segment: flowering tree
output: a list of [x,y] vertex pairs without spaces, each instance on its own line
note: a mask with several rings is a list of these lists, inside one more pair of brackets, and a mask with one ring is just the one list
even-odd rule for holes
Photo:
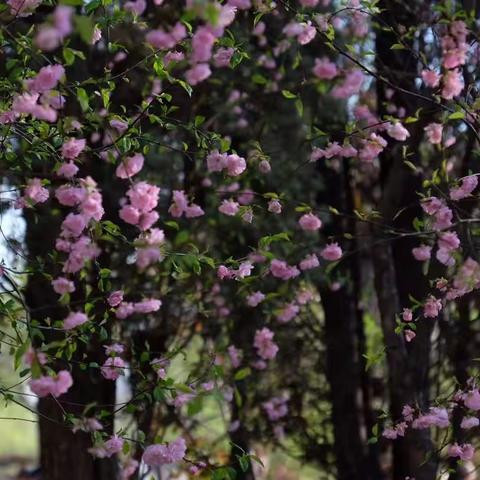
[[[275,448],[317,468],[318,478],[360,479],[461,478],[473,470],[480,400],[475,367],[477,301],[480,267],[477,260],[478,106],[475,98],[478,54],[476,2],[379,0],[226,1],[146,2],[9,0],[0,7],[2,52],[0,112],[3,216],[21,215],[27,227],[23,236],[1,231],[7,252],[1,271],[2,346],[10,352],[19,378],[15,385],[0,385],[4,400],[29,408],[28,397],[38,397],[41,470],[44,479],[163,478],[173,472],[220,480],[262,478],[269,466],[258,452]],[[126,401],[115,394],[122,378],[131,390]]]

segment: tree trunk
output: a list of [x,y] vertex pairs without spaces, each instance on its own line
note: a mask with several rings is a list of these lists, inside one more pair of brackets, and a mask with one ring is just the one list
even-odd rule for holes
[[[91,444],[90,435],[81,432],[75,433],[64,423],[64,413],[81,416],[84,406],[93,402],[102,405],[102,409],[112,412],[115,401],[115,383],[102,378],[98,369],[80,370],[78,363],[84,353],[88,355],[88,362],[101,362],[100,356],[103,352],[100,345],[92,343],[83,351],[75,352],[71,363],[73,367],[72,374],[74,384],[68,392],[57,399],[50,397],[40,399],[38,406],[40,445],[40,461],[43,480],[114,480],[116,476],[116,458],[96,459],[87,451]],[[25,241],[31,266],[37,257],[46,259],[54,247],[56,236],[59,231],[58,217],[53,217],[47,207],[36,209],[36,213],[26,212],[27,229]],[[58,302],[58,295],[54,293],[50,284],[40,272],[30,276],[26,290],[26,301],[31,317],[45,326],[45,319],[57,320],[65,318],[66,310]],[[50,330],[43,330],[47,342],[52,340],[57,336]],[[54,364],[54,368],[67,368],[66,362],[59,361]],[[113,432],[113,424],[104,426],[107,432]]]
[[[336,459],[337,475],[338,480],[364,480],[372,477],[368,474],[366,451],[362,443],[360,431],[362,411],[360,407],[361,390],[359,370],[357,331],[362,319],[358,317],[358,300],[355,295],[354,282],[351,273],[354,266],[352,258],[346,258],[335,269],[342,272],[343,282],[340,289],[332,290],[329,285],[322,283],[319,288],[325,319],[326,375],[329,383],[332,406],[332,419],[334,434],[334,450]],[[327,203],[341,211],[346,211],[348,207],[347,191],[350,187],[345,171],[337,172],[322,166],[322,174],[325,180],[326,189],[324,193]],[[331,224],[326,225],[324,232],[326,235],[333,234],[340,236],[354,226],[352,221],[334,217]]]

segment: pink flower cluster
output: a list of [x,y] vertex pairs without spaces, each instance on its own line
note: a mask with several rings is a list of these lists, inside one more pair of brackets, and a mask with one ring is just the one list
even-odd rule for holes
[[460,186],[450,189],[449,195],[451,200],[458,201],[463,199],[469,197],[476,188],[478,184],[478,179],[477,175],[472,175],[464,177],[460,180]]
[[84,313],[80,312],[71,312],[65,319],[63,323],[63,326],[64,330],[70,330],[82,325],[88,321],[88,318]]
[[213,150],[215,151],[210,152],[206,159],[207,163],[207,167],[210,172],[220,172],[226,170],[227,175],[234,177],[234,176],[238,176],[243,173],[246,169],[246,160],[236,154],[219,153],[218,150]]
[[314,25],[310,21],[304,22],[296,22],[292,21],[284,27],[283,32],[287,37],[292,38],[296,38],[297,42],[301,45],[305,45],[311,42],[315,38],[316,34],[316,29]]
[[163,257],[160,250],[161,245],[165,242],[165,235],[162,229],[153,228],[146,232],[142,232],[135,242],[136,248],[136,265],[140,270],[144,270],[149,266],[156,262],[161,261]]
[[431,216],[433,221],[432,229],[437,230],[442,230],[450,227],[452,224],[453,213],[451,209],[446,205],[444,201],[435,197],[430,197],[422,202],[421,206],[425,213]]
[[129,157],[128,157],[121,161],[116,170],[116,174],[118,178],[126,179],[130,178],[134,176],[142,170],[144,162],[144,158],[142,154],[135,154]]
[[134,184],[127,192],[130,203],[126,204],[119,210],[119,217],[127,223],[138,226],[142,230],[147,230],[158,220],[159,216],[157,212],[153,210],[157,205],[159,196],[160,188],[143,181]]
[[335,157],[349,158],[358,155],[358,150],[349,144],[340,145],[338,142],[329,142],[325,149],[314,147],[310,156],[310,161],[313,162],[323,158],[329,159]]
[[70,373],[66,370],[61,370],[54,376],[47,375],[31,380],[29,386],[33,393],[40,397],[45,397],[49,395],[56,397],[58,397],[67,392],[73,384],[73,380]]
[[89,451],[94,457],[99,458],[107,458],[121,452],[124,444],[124,440],[116,435],[112,435],[109,439],[104,442],[103,444],[97,445],[89,449]]
[[44,24],[40,27],[34,40],[35,44],[40,50],[47,51],[52,51],[59,47],[65,38],[73,32],[72,19],[74,11],[72,7],[64,5],[58,5],[53,12],[51,24]]
[[142,459],[145,464],[151,466],[161,466],[180,462],[185,457],[186,451],[186,442],[181,436],[175,440],[167,444],[156,444],[148,446],[145,450]]
[[99,254],[99,250],[87,235],[83,235],[84,230],[88,227],[90,221],[100,221],[104,214],[104,210],[102,204],[102,197],[98,189],[95,181],[91,178],[79,179],[79,186],[75,187],[67,185],[60,186],[56,191],[56,196],[61,204],[69,206],[77,206],[79,213],[69,213],[62,223],[62,228],[60,236],[57,240],[56,245],[57,250],[70,254],[64,265],[63,271],[67,273],[75,273],[79,271],[87,261],[95,257]]
[[134,314],[145,314],[154,312],[159,310],[162,304],[161,300],[150,298],[152,299],[145,299],[139,302],[126,302],[122,301],[119,305],[116,311],[116,317],[119,319],[124,319]]
[[189,202],[187,196],[183,190],[174,190],[173,193],[172,203],[169,209],[169,212],[172,216],[177,218],[185,215],[186,218],[195,218],[204,215],[205,213],[201,207],[195,203]]
[[279,349],[277,345],[273,342],[274,333],[270,330],[265,327],[260,330],[256,330],[254,341],[254,346],[257,350],[257,354],[264,360],[271,360],[276,356]]
[[267,401],[262,403],[262,406],[267,414],[270,421],[277,421],[284,417],[288,414],[288,397],[284,396],[277,397],[273,397]]
[[270,272],[275,278],[279,278],[285,281],[298,276],[300,272],[296,266],[292,266],[288,265],[286,261],[275,259],[271,261],[270,268]]

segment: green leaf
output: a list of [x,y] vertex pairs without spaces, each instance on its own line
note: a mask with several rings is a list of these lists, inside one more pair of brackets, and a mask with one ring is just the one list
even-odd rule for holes
[[83,112],[85,112],[90,109],[89,102],[89,98],[87,93],[85,89],[84,89],[80,87],[76,89],[77,93],[77,98],[79,102],[81,108]]
[[[92,40],[94,29],[94,23],[91,17],[85,15],[79,16],[81,15],[77,15],[73,18],[76,26],[76,29],[79,34],[81,38],[85,43],[90,44]],[[84,3],[80,0],[80,4]],[[76,1],[78,0],[73,0]]]
[[248,367],[246,367],[236,372],[234,376],[234,380],[238,381],[243,379],[247,377],[252,373],[250,368]]
[[465,118],[465,112],[463,111],[456,111],[448,116],[448,119],[451,120],[460,120]]
[[297,98],[295,102],[295,106],[299,115],[299,116],[303,116],[303,113],[304,109],[302,100],[299,98]]
[[62,52],[63,57],[67,65],[71,65],[74,63],[75,59],[75,55],[72,49],[65,47]]
[[293,93],[288,90],[282,90],[282,94],[285,98],[289,99],[293,99],[298,97]]

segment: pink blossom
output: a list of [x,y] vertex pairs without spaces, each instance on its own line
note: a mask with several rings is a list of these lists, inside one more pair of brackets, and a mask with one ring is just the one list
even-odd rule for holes
[[153,299],[145,299],[140,302],[135,303],[134,305],[134,309],[135,313],[140,313],[144,314],[154,312],[159,310],[162,304],[160,300],[151,298]]
[[423,244],[418,247],[413,248],[412,250],[412,254],[415,259],[419,261],[426,261],[430,259],[431,255],[431,247]]
[[280,202],[278,200],[274,199],[273,199],[268,202],[268,211],[273,213],[276,214],[280,214],[282,210],[282,206]]
[[153,46],[154,48],[159,49],[164,49],[164,50],[173,48],[176,45],[177,41],[171,33],[168,33],[163,30],[159,29],[157,30],[153,30],[148,33],[145,38],[146,42]]
[[442,307],[442,304],[440,300],[435,298],[434,296],[430,296],[427,300],[424,305],[424,316],[427,318],[433,318],[437,317]]
[[402,314],[402,318],[404,322],[411,322],[413,318],[412,310],[408,308],[404,308]]
[[217,277],[221,280],[226,279],[233,278],[234,274],[233,270],[223,265],[220,265],[217,270]]
[[251,262],[247,261],[240,263],[239,267],[237,271],[234,271],[234,274],[235,278],[243,278],[247,277],[251,275],[251,272],[254,267]]
[[33,363],[38,362],[38,364],[43,365],[47,363],[48,359],[47,355],[43,352],[34,350],[34,349],[30,347],[25,353],[23,359],[26,364],[30,367],[31,367]]
[[86,193],[85,189],[82,187],[75,187],[68,185],[62,185],[55,191],[55,195],[60,204],[67,206],[75,206],[79,204],[84,200]]
[[443,76],[443,87],[441,92],[441,96],[445,99],[450,100],[459,95],[462,91],[464,87],[464,83],[463,76],[459,69],[447,71]]
[[133,225],[137,225],[140,219],[140,214],[139,210],[135,208],[131,205],[125,205],[120,209],[119,213],[119,217],[125,222]]
[[285,261],[276,259],[271,261],[270,270],[271,274],[276,278],[279,278],[283,280],[287,280],[295,277],[299,275],[299,271],[297,267],[288,265]]
[[221,205],[219,206],[218,210],[222,213],[228,216],[233,216],[237,214],[239,210],[240,206],[238,202],[231,200],[223,200]]
[[387,145],[387,141],[381,136],[374,133],[371,133],[368,140],[361,141],[363,145],[359,153],[359,159],[365,162],[371,162],[377,158]]
[[345,99],[350,97],[359,93],[361,89],[365,79],[364,75],[359,69],[355,69],[348,72],[345,78],[341,84],[334,87],[330,94],[335,98]]
[[244,172],[246,168],[246,163],[245,159],[235,154],[231,154],[227,156],[225,165],[227,170],[227,174],[230,176],[237,176]]
[[443,201],[435,197],[431,197],[422,201],[421,206],[425,213],[435,216],[438,215],[441,217],[445,217],[445,208],[448,208]]
[[137,209],[138,211],[143,213],[148,212],[155,208],[158,203],[160,188],[156,186],[147,183],[147,182],[142,181],[133,185],[127,192],[127,196],[128,196],[133,207]]
[[77,139],[71,138],[66,142],[62,145],[61,153],[62,157],[67,159],[72,160],[78,157],[83,150],[85,149],[86,143],[85,139]]
[[243,191],[239,194],[237,199],[240,204],[243,205],[248,205],[254,201],[255,197],[255,192],[253,192],[253,191],[248,189]]
[[42,181],[37,178],[32,178],[28,183],[25,189],[24,195],[26,200],[32,205],[39,203],[43,203],[47,201],[49,197],[49,192],[46,188],[42,186]]
[[441,76],[439,74],[432,70],[423,70],[421,73],[423,81],[424,81],[425,85],[431,88],[437,88],[440,83]]
[[241,356],[242,352],[233,345],[230,345],[227,350],[233,368],[237,368],[240,366],[241,362]]
[[471,410],[476,411],[480,410],[480,393],[478,389],[473,389],[467,393],[464,399],[464,403],[467,408]]
[[246,10],[250,8],[251,8],[251,4],[250,0],[228,0],[228,5],[238,8],[240,10]]
[[55,28],[50,26],[43,25],[39,29],[37,34],[34,39],[34,43],[40,50],[45,51],[52,51],[56,49],[60,44],[62,40],[62,36],[59,31]]
[[262,359],[267,360],[274,359],[278,351],[278,347],[273,341],[274,335],[272,331],[265,327],[262,329],[256,331],[254,341],[254,346],[256,349],[258,354]]
[[300,307],[294,303],[290,303],[286,305],[285,305],[276,316],[277,320],[281,323],[287,323],[291,321],[292,319],[296,317],[300,310]]
[[31,93],[41,93],[46,92],[55,88],[60,79],[65,75],[65,71],[63,66],[58,64],[53,65],[49,65],[41,68],[36,76],[32,79],[27,80],[26,84],[28,89]]
[[298,222],[301,228],[306,231],[315,231],[321,228],[322,224],[321,220],[315,215],[312,213],[310,213],[302,215]]
[[193,63],[208,62],[212,55],[212,51],[213,45],[216,39],[209,28],[205,26],[200,26],[196,31],[193,36],[192,41],[192,49],[191,62]]
[[139,462],[133,458],[129,458],[123,465],[122,469],[120,473],[120,480],[128,480],[133,476],[137,469],[139,465]]
[[213,58],[214,63],[215,67],[219,68],[223,67],[227,67],[230,65],[230,61],[234,53],[234,49],[230,47],[226,48],[219,48],[214,55]]
[[452,266],[455,264],[455,260],[452,254],[452,251],[444,248],[439,248],[436,253],[436,257],[438,261],[444,265],[448,266]]
[[103,346],[105,350],[106,355],[117,354],[122,354],[126,348],[122,345],[117,343],[114,343],[110,345],[105,345]]
[[101,373],[104,378],[108,380],[112,380],[114,381],[118,379],[120,375],[124,375],[125,363],[122,358],[116,356],[114,357],[110,357],[106,360],[101,368]]
[[124,293],[121,289],[116,291],[112,292],[109,296],[107,300],[108,304],[112,307],[116,307],[117,306],[123,301],[123,297]]
[[334,261],[339,260],[342,256],[342,250],[338,243],[332,243],[328,245],[320,252],[321,257],[329,261]]
[[478,179],[476,175],[472,175],[464,177],[460,180],[460,186],[451,189],[449,195],[452,200],[457,201],[469,197],[473,191],[474,191],[478,184]]
[[179,62],[185,59],[185,53],[181,52],[175,50],[173,51],[169,51],[164,57],[164,64],[167,68],[171,62]]
[[416,334],[413,330],[407,329],[404,332],[405,339],[408,343],[412,341],[416,336]]
[[433,144],[440,144],[442,141],[442,136],[443,128],[442,124],[436,123],[431,123],[424,128],[424,129],[426,133],[428,141]]
[[442,230],[448,228],[452,225],[453,211],[448,207],[442,207],[436,212],[434,217],[435,221],[431,228],[437,230]]
[[73,384],[73,380],[70,373],[65,370],[61,370],[54,377],[50,376],[42,376],[30,381],[30,388],[34,394],[35,394],[39,397],[45,397],[51,394],[52,396],[57,397],[67,392]]
[[194,86],[202,82],[207,79],[211,74],[210,66],[206,63],[199,63],[195,65],[185,73],[185,77],[187,81],[190,85]]
[[247,302],[248,306],[253,307],[255,307],[259,305],[265,298],[265,294],[259,291],[257,291],[247,297]]
[[462,429],[470,429],[479,426],[480,422],[479,418],[473,417],[464,417],[462,420],[461,425],[460,425]]
[[330,80],[334,78],[338,75],[337,66],[327,58],[323,57],[322,59],[315,59],[315,64],[312,70],[315,76],[320,79]]
[[392,124],[388,126],[387,131],[388,135],[393,138],[399,141],[405,141],[409,136],[410,138],[410,134],[406,128],[399,122],[395,122],[392,126]]
[[448,427],[450,423],[449,419],[448,412],[445,408],[432,407],[427,414],[420,415],[420,416],[412,422],[412,427],[416,429],[423,429],[435,426],[440,428],[444,428]]
[[219,172],[226,168],[227,162],[227,153],[219,153],[218,150],[213,150],[215,151],[210,152],[206,159],[207,161],[207,167],[210,172]]
[[318,267],[320,264],[318,258],[315,254],[310,254],[305,257],[299,264],[299,266],[302,271],[307,270],[309,270]]
[[268,160],[265,159],[259,162],[258,168],[261,174],[268,174],[271,170],[271,165]]
[[63,295],[67,293],[71,293],[75,291],[75,287],[74,282],[71,281],[64,277],[59,277],[51,281],[54,291],[59,294]]
[[458,443],[454,443],[454,444],[449,446],[448,451],[448,457],[458,457],[464,461],[471,460],[473,457],[475,452],[474,447],[470,444],[463,444],[459,447]]
[[63,163],[57,171],[57,176],[62,176],[68,179],[69,179],[75,176],[78,172],[79,168],[72,162],[65,162],[67,163]]
[[146,5],[146,0],[137,0],[133,1],[127,1],[124,6],[124,9],[138,16],[142,15],[146,9],[147,3]]
[[18,17],[26,17],[32,14],[35,9],[39,6],[42,0],[7,0],[7,4],[10,6],[10,12],[13,16]]
[[116,173],[117,177],[124,179],[132,177],[141,171],[143,167],[144,162],[144,158],[142,154],[136,154],[132,156],[126,158],[117,166]]
[[84,313],[80,312],[72,312],[64,319],[63,324],[63,328],[66,330],[70,330],[82,325],[88,321],[88,318]]
[[62,235],[65,237],[79,237],[85,229],[87,225],[85,218],[79,214],[69,213],[62,223]]
[[262,407],[264,408],[270,421],[277,421],[284,417],[288,414],[288,404],[287,406],[288,399],[284,397],[274,397],[269,400],[262,403]]
[[71,34],[73,30],[72,22],[72,18],[74,11],[72,7],[65,5],[58,5],[55,9],[53,16],[53,20],[55,28],[61,38]]
[[460,240],[456,232],[444,232],[439,235],[438,244],[439,248],[449,251],[458,249],[460,245]]
[[117,453],[121,452],[123,447],[124,441],[119,437],[115,435],[112,435],[104,444],[104,448],[107,453],[106,457],[109,457]]
[[145,464],[151,466],[160,466],[180,462],[184,457],[186,453],[186,445],[185,441],[181,436],[174,441],[167,444],[156,444],[148,446],[145,450],[142,459]]

